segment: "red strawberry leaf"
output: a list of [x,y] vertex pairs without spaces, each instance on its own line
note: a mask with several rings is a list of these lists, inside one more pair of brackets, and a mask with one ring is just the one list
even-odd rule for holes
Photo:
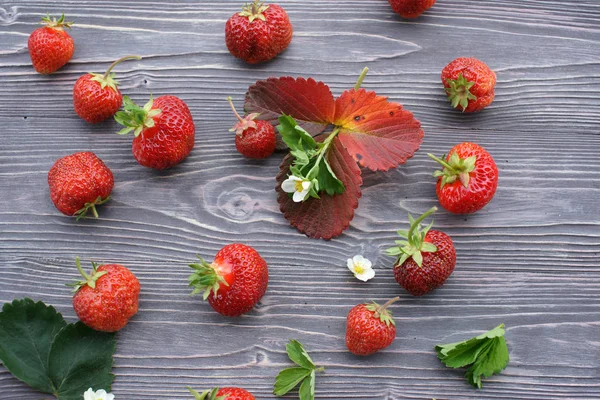
[[329,87],[322,82],[318,82],[311,78],[307,79],[302,78],[282,77],[258,81],[250,87],[246,95],[244,109],[246,113],[260,113],[258,119],[270,121],[273,125],[278,125],[278,117],[284,114],[292,116],[298,124],[313,136],[322,132],[333,119],[335,105],[335,101]]
[[[327,159],[335,175],[343,182],[345,189],[343,193],[332,196],[322,193],[320,199],[312,198],[300,203],[294,202],[288,193],[284,192],[281,187],[282,182],[288,177],[293,158],[290,154],[282,162],[278,176],[276,189],[281,210],[292,226],[296,227],[301,232],[312,238],[322,238],[328,240],[341,234],[349,225],[354,216],[354,211],[358,206],[358,201],[361,196],[361,188],[362,181],[360,169],[349,154],[344,148],[337,136],[333,142],[327,155]],[[321,136],[316,141],[320,141],[325,138]]]
[[388,101],[386,97],[378,96],[375,92],[362,89],[356,90],[346,90],[336,101],[333,124],[342,128],[338,136],[345,148],[360,165],[375,171],[379,170],[386,171],[406,162],[408,158],[412,157],[421,144],[424,134],[419,121],[414,118],[412,113],[403,109],[402,105]]

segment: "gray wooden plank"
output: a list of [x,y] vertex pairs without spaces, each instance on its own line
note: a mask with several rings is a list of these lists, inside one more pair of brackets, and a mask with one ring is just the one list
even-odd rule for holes
[[[140,312],[119,335],[114,391],[118,399],[187,399],[185,386],[241,385],[260,398],[271,398],[273,378],[288,362],[282,348],[291,337],[302,341],[326,371],[317,382],[317,399],[600,399],[600,311],[600,218],[598,169],[600,90],[598,68],[600,5],[596,1],[500,0],[491,2],[441,0],[419,21],[404,21],[394,15],[385,0],[281,0],[295,26],[295,37],[289,49],[272,63],[250,67],[230,57],[221,39],[223,22],[240,6],[238,1],[169,2],[45,1],[0,1],[0,123],[2,134],[0,146],[0,303],[27,295],[57,306],[69,321],[75,320],[66,283],[75,278],[74,257],[125,263],[143,283]],[[272,75],[312,76],[329,84],[336,95],[351,87],[364,64],[372,69],[364,86],[403,104],[424,124],[425,138],[422,148],[406,165],[387,173],[363,172],[363,197],[350,229],[330,242],[308,239],[287,224],[275,203],[274,179],[282,153],[264,161],[249,161],[236,154],[229,128],[234,121],[224,99],[231,94],[240,108],[248,85]],[[458,252],[458,268],[443,288],[424,298],[411,298],[392,280],[391,259],[380,254],[393,241],[395,229],[406,227],[406,212],[418,213],[437,203],[428,152],[440,154],[464,139],[481,143],[497,159],[501,181],[494,202],[473,216],[463,217],[438,212],[435,226],[453,236]],[[187,101],[197,124],[196,147],[186,162],[169,171],[157,172],[141,168],[130,154],[130,138],[118,137],[114,121],[91,127],[79,120],[72,110],[71,89],[76,77],[90,70],[101,71],[114,57],[137,52],[145,59],[119,66],[122,89],[137,101],[169,92]],[[186,264],[198,253],[209,258],[225,244],[236,241],[252,244],[269,262],[271,280],[267,294],[255,310],[239,319],[222,318],[197,298],[188,297]],[[101,208],[101,220],[78,223],[59,214],[48,200],[46,174],[55,159],[67,153],[93,149],[116,173],[115,199]],[[434,344],[464,339],[501,322],[507,325],[511,362],[504,373],[487,380],[482,391],[471,390],[459,372],[443,368],[433,353]],[[382,300],[399,294],[403,299],[395,309],[399,327],[397,341],[386,351],[369,358],[357,358],[344,351],[344,316],[352,306],[366,299]],[[498,74],[497,98],[490,108],[476,115],[463,115],[448,108],[439,79],[440,69],[458,54],[483,58]],[[77,48],[73,61],[53,77],[38,76],[30,67],[25,41],[42,13],[64,11],[79,24],[73,31]],[[378,276],[366,285],[352,279],[344,266],[345,258],[361,252],[374,261]],[[41,398],[0,367],[0,399],[32,400]]]

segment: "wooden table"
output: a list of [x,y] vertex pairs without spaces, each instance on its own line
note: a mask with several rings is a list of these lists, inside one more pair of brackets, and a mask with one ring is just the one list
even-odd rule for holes
[[[70,322],[76,320],[67,283],[77,278],[73,259],[120,262],[131,268],[142,283],[140,312],[118,336],[113,392],[118,399],[190,399],[186,384],[201,389],[219,385],[240,385],[262,399],[275,397],[270,393],[277,371],[290,365],[283,347],[290,338],[299,339],[326,372],[317,378],[317,399],[600,399],[600,181],[597,173],[600,167],[600,4],[594,0],[441,0],[416,22],[397,18],[385,0],[281,0],[296,29],[290,48],[273,62],[251,67],[229,56],[223,40],[224,22],[241,6],[240,1],[123,2],[119,1],[0,1],[0,6],[0,193],[0,299],[2,303],[27,296],[56,306]],[[407,164],[387,173],[364,172],[364,194],[350,229],[332,241],[308,239],[290,226],[279,211],[273,186],[282,153],[264,161],[249,161],[236,153],[232,132],[233,116],[225,100],[229,94],[240,109],[248,85],[271,76],[311,76],[330,85],[335,95],[352,86],[364,65],[371,70],[363,86],[403,104],[422,122],[426,135],[420,151]],[[465,217],[438,211],[435,226],[453,236],[459,260],[454,274],[442,288],[422,298],[411,297],[393,281],[392,260],[381,253],[395,240],[395,230],[407,227],[407,212],[418,214],[437,203],[432,174],[436,167],[425,153],[442,154],[461,141],[474,141],[486,147],[499,163],[500,183],[494,200],[481,212]],[[111,61],[125,54],[141,54],[145,59],[122,64],[117,70],[124,92],[140,103],[152,95],[175,94],[188,102],[197,126],[196,146],[189,159],[175,168],[159,173],[139,166],[131,155],[130,138],[117,136],[114,121],[89,127],[73,111],[71,91],[76,78],[87,71],[103,71]],[[235,320],[221,317],[199,298],[188,296],[188,264],[199,254],[210,259],[223,245],[238,241],[254,246],[270,264],[269,290],[255,311]],[[116,173],[114,199],[100,209],[101,219],[77,222],[58,213],[49,199],[46,178],[52,163],[62,155],[91,149]],[[512,361],[502,374],[485,380],[483,390],[476,391],[464,382],[463,371],[444,368],[434,354],[433,345],[465,339],[504,322]],[[487,62],[499,75],[494,105],[479,114],[464,115],[449,108],[439,78],[441,69],[456,56],[474,56]],[[399,332],[393,346],[367,359],[347,353],[344,341],[345,317],[352,305],[371,299],[382,301],[399,294],[402,300],[394,307]],[[63,12],[74,22],[75,56],[70,64],[51,77],[34,73],[27,52],[27,38],[42,14]],[[374,261],[378,276],[367,284],[357,281],[346,271],[346,258],[360,253]],[[0,399],[30,400],[41,399],[0,367]]]

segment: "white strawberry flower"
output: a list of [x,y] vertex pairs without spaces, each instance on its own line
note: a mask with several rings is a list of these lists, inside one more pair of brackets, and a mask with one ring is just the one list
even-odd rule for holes
[[107,393],[104,389],[100,389],[100,390],[94,392],[93,388],[89,388],[83,395],[84,400],[114,400],[115,396],[111,393]]
[[375,272],[372,266],[371,261],[365,258],[361,255],[357,255],[347,260],[347,264],[348,268],[354,275],[358,279],[365,282],[371,279],[375,276]]
[[282,182],[281,189],[287,193],[293,193],[293,202],[302,202],[307,198],[312,187],[313,183],[309,180],[292,175],[290,175],[286,180]]

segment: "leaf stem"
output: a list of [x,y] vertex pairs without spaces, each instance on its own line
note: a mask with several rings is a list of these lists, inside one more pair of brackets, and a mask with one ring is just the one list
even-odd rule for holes
[[412,225],[410,227],[408,234],[408,239],[409,243],[414,244],[412,242],[414,231],[424,219],[433,213],[437,211],[437,208],[435,205],[426,212],[414,221]]
[[366,66],[362,71],[354,87],[355,91],[357,91],[360,89],[363,82],[369,70],[368,66],[367,68]]
[[141,56],[133,55],[129,55],[120,58],[112,63],[108,68],[104,75],[102,79],[105,80],[107,79],[110,73],[115,66],[124,61],[129,60],[135,59],[137,60],[141,60],[142,58]]
[[243,123],[243,119],[239,114],[235,108],[234,104],[233,106],[232,97],[230,96],[228,97],[227,98],[228,103],[229,101],[230,106],[233,111],[235,115],[241,123],[242,121]]
[[327,137],[323,143],[323,147],[319,150],[319,154],[316,162],[309,172],[308,172],[307,176],[310,176],[313,170],[318,167],[324,156],[327,152],[330,145],[333,140],[341,130],[341,127],[336,127],[328,137]]
[[399,296],[396,297],[391,299],[384,304],[382,305],[375,311],[374,316],[376,318],[378,318],[382,311],[383,311],[392,304],[401,299],[400,298]]
[[325,371],[325,367],[323,366],[317,368],[316,367],[315,372],[321,372]]

